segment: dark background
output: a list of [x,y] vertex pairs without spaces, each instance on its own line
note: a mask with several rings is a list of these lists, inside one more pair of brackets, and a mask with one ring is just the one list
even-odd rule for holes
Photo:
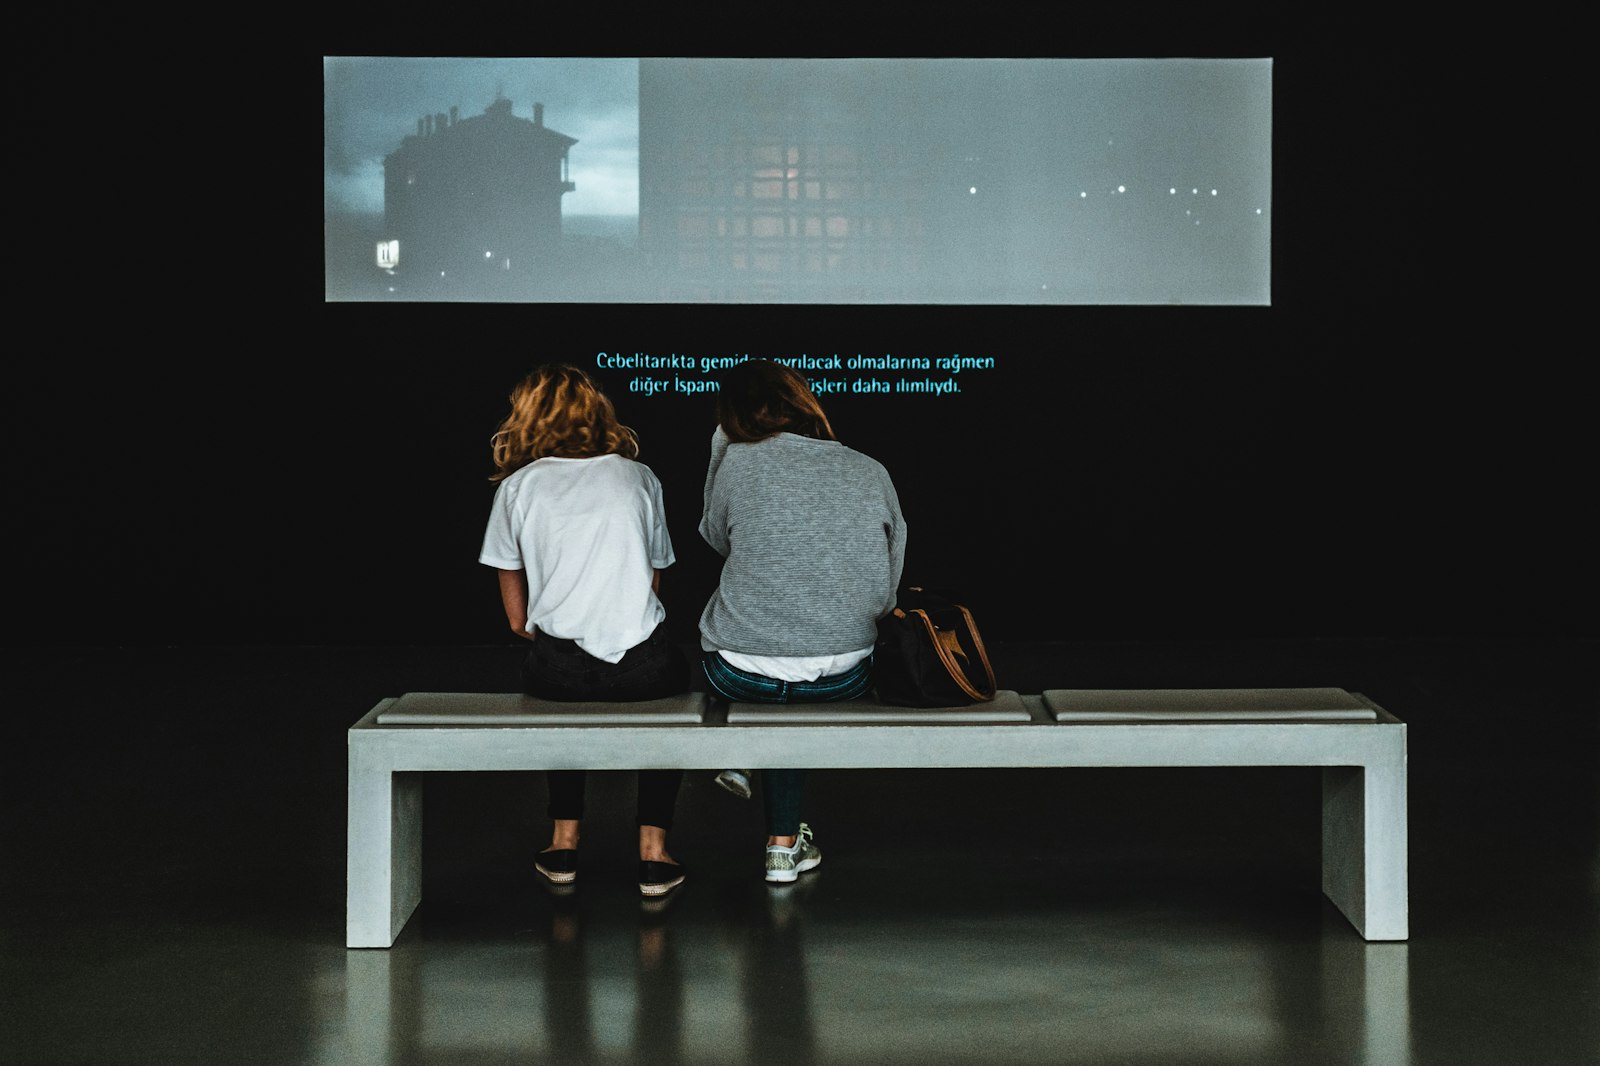
[[[1560,77],[1586,74],[1551,42],[1565,27],[1496,18],[1462,42],[1456,24],[1350,7],[1306,21],[1184,13],[1205,28],[1160,29],[1161,11],[1110,32],[1055,8],[998,31],[940,12],[937,26],[787,21],[766,11],[742,25],[798,54],[874,53],[889,38],[940,54],[1274,56],[1273,305],[1269,308],[812,308],[326,305],[319,275],[317,65],[321,54],[472,54],[491,35],[516,52],[587,51],[585,33],[539,12],[435,11],[408,31],[331,13],[229,12],[226,20],[80,9],[15,14],[8,63],[7,349],[0,368],[8,717],[0,768],[3,1043],[27,1061],[213,1063],[224,1046],[260,1062],[307,1062],[317,1042],[371,1039],[410,1061],[461,1061],[482,1047],[429,1049],[420,1003],[500,1005],[508,1043],[541,1018],[557,1034],[567,973],[527,859],[546,829],[538,774],[430,775],[425,904],[395,952],[395,1034],[361,1027],[369,994],[342,943],[347,727],[379,700],[409,691],[508,691],[520,660],[477,552],[490,495],[487,441],[515,378],[540,359],[591,359],[595,349],[961,351],[1001,361],[960,397],[827,403],[844,438],[889,465],[910,519],[909,574],[968,594],[1010,689],[1337,685],[1365,694],[1409,724],[1412,944],[1364,946],[1319,894],[1320,776],[1316,768],[818,772],[807,801],[830,849],[826,887],[807,916],[811,964],[874,952],[926,963],[948,986],[908,1009],[1000,1048],[996,990],[1061,1025],[1037,1061],[1062,1061],[1084,1033],[1130,1033],[1127,1061],[1195,1058],[1169,1013],[1216,989],[1284,1061],[1366,1061],[1397,1006],[1415,1062],[1572,1063],[1596,1047],[1597,863],[1593,465],[1583,230],[1561,223],[1585,194],[1536,120],[1559,117]],[[696,871],[676,931],[691,975],[725,972],[766,887],[752,874],[757,812],[690,773],[673,850]],[[665,586],[672,626],[688,637],[715,570],[694,530],[710,417],[704,401],[638,401],[618,396],[664,483],[679,560]],[[596,774],[587,923],[604,947],[635,922],[630,781]],[[750,40],[710,48],[702,25],[664,19],[616,54],[749,54]],[[855,1026],[901,1018],[804,996],[830,1049]],[[788,950],[745,976],[759,1024],[774,968],[804,974]],[[595,1002],[633,986],[634,968],[602,961]],[[1372,1010],[1382,974],[1399,965],[1398,995]]]
[[[592,366],[596,351],[992,355],[997,369],[965,375],[959,396],[829,396],[825,404],[844,441],[884,461],[898,484],[910,528],[906,578],[960,591],[996,641],[1376,636],[1591,635],[1589,546],[1596,529],[1580,446],[1586,436],[1581,364],[1539,336],[1550,320],[1525,314],[1493,218],[1467,220],[1447,142],[1457,87],[1476,74],[1466,61],[1400,32],[1378,39],[1355,17],[1137,36],[1103,33],[1082,55],[1274,56],[1273,306],[1265,307],[688,306],[325,303],[318,286],[312,101],[317,54],[483,54],[464,40],[408,41],[396,31],[329,24],[321,41],[287,41],[206,57],[205,71],[232,75],[158,122],[151,108],[122,123],[69,107],[21,125],[24,142],[56,163],[36,184],[63,208],[31,219],[35,267],[14,287],[19,315],[32,322],[8,373],[6,426],[13,621],[22,644],[482,644],[506,640],[492,573],[474,561],[491,494],[488,442],[514,380],[543,360]],[[678,563],[667,575],[668,623],[687,641],[718,563],[695,532],[712,408],[707,397],[629,395],[627,371],[600,374],[664,484]],[[1019,55],[1023,26],[953,53]],[[1488,268],[1505,279],[1489,301],[1474,280]]]

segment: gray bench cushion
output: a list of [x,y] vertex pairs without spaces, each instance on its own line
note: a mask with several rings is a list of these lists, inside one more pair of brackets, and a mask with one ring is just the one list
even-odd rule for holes
[[1341,688],[1283,688],[1275,689],[1169,689],[1135,690],[1049,689],[1041,694],[1047,711],[1058,722],[1139,721],[1376,721],[1378,712],[1357,697]]
[[446,693],[412,692],[402,695],[376,716],[379,725],[569,725],[602,724],[698,724],[703,721],[707,702],[705,693],[697,692],[655,700],[626,703],[556,702],[515,693]]
[[1009,690],[999,690],[992,701],[955,707],[921,708],[891,706],[867,699],[831,703],[793,704],[733,703],[728,706],[729,724],[848,724],[855,723],[894,724],[1028,722],[1032,718],[1018,692]]

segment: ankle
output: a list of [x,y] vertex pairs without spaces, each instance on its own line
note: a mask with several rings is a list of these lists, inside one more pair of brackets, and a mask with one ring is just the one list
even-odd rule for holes
[[545,850],[574,850],[578,847],[579,839],[579,822],[575,820],[555,820],[552,832],[551,845]]
[[647,825],[640,825],[638,843],[641,861],[673,862],[666,849],[665,844],[667,833],[663,827]]
[[769,835],[767,842],[767,846],[778,846],[786,848],[792,848],[795,844],[797,840],[797,836],[793,835],[785,836],[777,836]]

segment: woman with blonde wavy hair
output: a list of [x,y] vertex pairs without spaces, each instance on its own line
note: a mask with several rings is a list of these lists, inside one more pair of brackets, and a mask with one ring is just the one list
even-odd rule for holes
[[[512,633],[533,643],[522,665],[523,690],[532,696],[559,701],[626,701],[656,699],[690,690],[688,658],[663,634],[665,609],[659,597],[660,572],[676,560],[665,521],[662,487],[652,470],[638,461],[638,435],[619,421],[612,404],[596,382],[580,368],[556,364],[536,368],[510,393],[510,411],[490,440],[497,487],[478,561],[497,569],[503,607]],[[663,896],[684,880],[684,870],[664,847],[682,779],[681,770],[638,771],[639,885],[644,896]],[[537,872],[555,886],[576,882],[580,822],[584,811],[585,770],[547,771],[552,840],[534,862]]]

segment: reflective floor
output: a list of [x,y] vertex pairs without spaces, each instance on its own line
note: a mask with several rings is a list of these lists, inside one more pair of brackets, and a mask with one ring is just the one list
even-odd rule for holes
[[344,729],[381,698],[408,690],[512,690],[516,648],[6,650],[3,661],[14,692],[2,752],[0,1063],[403,1064],[561,1063],[1206,1064],[1286,1063],[1589,1064],[1600,1062],[1600,716],[1594,642],[1368,642],[999,647],[1006,688],[1337,685],[1365,693],[1410,724],[1411,940],[1368,945],[1319,893],[1317,772],[1297,769],[814,771],[806,809],[826,861],[792,887],[762,883],[759,807],[717,790],[708,771],[688,774],[670,844],[691,876],[663,905],[645,905],[633,884],[630,775],[593,774],[579,887],[554,896],[532,874],[531,853],[542,845],[544,786],[540,774],[434,774],[425,783],[424,902],[391,950],[344,949]]

